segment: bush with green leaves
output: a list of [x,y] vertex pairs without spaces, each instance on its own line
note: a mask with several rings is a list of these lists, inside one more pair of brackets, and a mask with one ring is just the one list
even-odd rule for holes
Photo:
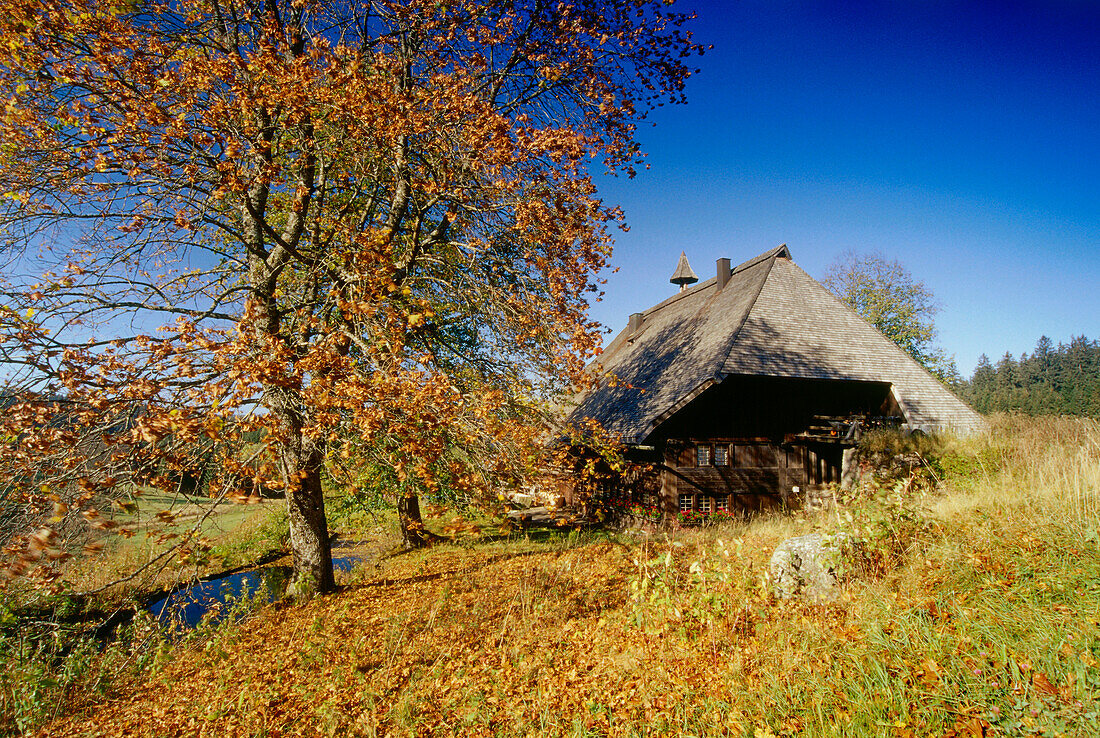
[[852,573],[873,577],[884,575],[904,562],[915,546],[920,545],[931,525],[923,508],[927,487],[922,478],[914,476],[907,479],[899,479],[890,484],[863,484],[858,493],[847,498],[838,512],[839,530],[848,537],[848,560],[852,567]]

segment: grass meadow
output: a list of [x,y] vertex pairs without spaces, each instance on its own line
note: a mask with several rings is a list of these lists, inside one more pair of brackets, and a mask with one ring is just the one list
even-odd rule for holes
[[[0,732],[49,735],[681,736],[1100,736],[1100,425],[1083,419],[994,417],[988,435],[938,444],[914,478],[880,479],[833,511],[775,514],[713,527],[644,531],[469,537],[403,556],[366,558],[333,595],[263,607],[243,621],[200,628],[181,640],[171,640],[148,618],[138,617],[105,649],[77,640],[53,651],[7,615],[0,647]],[[843,568],[843,594],[830,606],[777,600],[770,592],[766,563],[779,541],[815,530],[842,530],[862,543]],[[229,551],[246,551],[266,525],[261,519],[216,543]],[[385,526],[372,528],[375,550],[386,549]]]

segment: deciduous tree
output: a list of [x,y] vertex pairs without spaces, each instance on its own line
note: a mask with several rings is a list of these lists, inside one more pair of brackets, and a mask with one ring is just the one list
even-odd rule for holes
[[822,282],[827,288],[927,369],[945,382],[952,383],[960,378],[953,360],[946,357],[943,351],[935,346],[936,331],[934,318],[939,308],[931,291],[911,274],[899,261],[886,259],[881,253],[861,254],[847,252],[834,261],[827,269]]
[[298,586],[331,590],[333,583],[322,484],[325,465],[366,445],[412,490],[430,492],[442,484],[482,492],[502,470],[519,475],[546,433],[539,421],[547,402],[578,379],[600,336],[585,312],[610,254],[610,230],[621,214],[600,200],[588,173],[592,165],[631,175],[641,160],[634,127],[652,105],[681,101],[687,59],[698,50],[683,27],[686,17],[655,0],[117,0],[6,0],[0,13],[0,117],[0,219],[8,262],[0,338],[10,386],[19,392],[1,422],[7,443],[2,484],[10,500],[54,521],[9,547],[14,568],[51,580],[76,538],[64,521],[81,517],[104,529],[120,529],[96,503],[152,488],[173,489],[201,452],[213,495],[223,497],[257,485],[279,486],[286,494]]

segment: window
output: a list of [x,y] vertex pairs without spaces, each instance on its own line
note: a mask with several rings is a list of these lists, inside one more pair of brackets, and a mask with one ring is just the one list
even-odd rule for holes
[[679,494],[679,512],[690,512],[693,508],[693,496],[689,494]]
[[727,466],[729,462],[728,453],[729,450],[727,445],[723,444],[717,444],[714,448],[714,466]]
[[706,514],[710,514],[712,510],[711,503],[711,498],[707,497],[701,497],[699,501],[699,512]]
[[711,463],[711,447],[708,445],[698,445],[697,448],[696,465],[700,467],[705,466],[709,466]]
[[729,508],[729,496],[721,496],[716,499],[716,511],[723,512],[728,512]]

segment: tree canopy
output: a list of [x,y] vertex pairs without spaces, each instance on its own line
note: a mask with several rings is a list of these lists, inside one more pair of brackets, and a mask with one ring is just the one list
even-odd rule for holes
[[848,251],[830,264],[822,280],[824,286],[932,373],[944,381],[952,382],[958,379],[954,361],[946,357],[943,351],[935,346],[936,332],[934,318],[939,308],[931,291],[911,274],[899,261],[888,259],[880,253],[861,254]]
[[34,572],[46,582],[80,539],[74,520],[132,535],[109,519],[101,505],[148,488],[173,489],[196,463],[217,470],[207,491],[220,498],[263,484],[286,492],[297,581],[304,587],[333,587],[321,475],[365,448],[411,491],[430,492],[445,484],[477,494],[528,469],[545,436],[544,411],[556,394],[570,388],[599,344],[598,328],[587,316],[621,213],[600,200],[588,172],[594,166],[631,175],[642,161],[634,127],[657,104],[681,102],[688,57],[700,51],[683,28],[687,17],[658,1],[435,0],[12,0],[1,15],[0,223],[7,265],[0,316],[0,345],[11,396],[0,432],[9,444],[0,473],[8,505],[20,504],[36,527],[10,545],[10,572]]
[[1056,348],[1049,337],[1041,336],[1031,356],[1025,353],[1017,359],[1007,352],[995,365],[983,353],[971,378],[959,385],[959,394],[980,412],[1016,412],[1031,415],[1073,415],[1100,418],[1100,341],[1087,339],[1084,335],[1073,337],[1068,344],[1060,343]]

